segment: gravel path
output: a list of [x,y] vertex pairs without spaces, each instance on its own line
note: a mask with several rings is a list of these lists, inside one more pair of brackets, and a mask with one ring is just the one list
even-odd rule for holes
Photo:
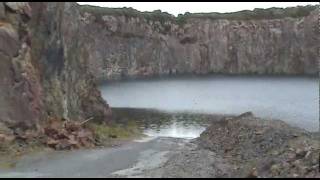
[[[216,175],[216,171],[211,171],[214,167],[210,165],[217,159],[213,153],[207,150],[197,150],[197,145],[185,139],[169,138],[157,138],[142,142],[132,142],[119,147],[93,150],[83,150],[68,152],[61,152],[41,153],[25,157],[18,161],[15,168],[10,170],[0,170],[0,178],[9,177],[71,177],[200,177],[210,177]],[[194,172],[192,169],[198,170],[194,174],[189,172]],[[205,167],[205,169],[200,171],[201,167]]]

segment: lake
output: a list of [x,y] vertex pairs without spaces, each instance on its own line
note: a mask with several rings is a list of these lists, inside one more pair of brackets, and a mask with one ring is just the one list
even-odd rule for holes
[[[319,82],[318,78],[312,77],[302,77],[274,76],[270,77],[262,76],[229,76],[215,75],[217,76],[187,77],[178,77],[136,80],[128,80],[104,82],[100,87],[103,98],[106,99],[109,105],[114,108],[140,108],[155,109],[167,112],[181,112],[211,114],[223,114],[234,115],[249,111],[253,112],[257,116],[272,119],[280,119],[294,126],[297,126],[312,131],[318,131],[319,127]],[[172,124],[177,125],[175,119]]]

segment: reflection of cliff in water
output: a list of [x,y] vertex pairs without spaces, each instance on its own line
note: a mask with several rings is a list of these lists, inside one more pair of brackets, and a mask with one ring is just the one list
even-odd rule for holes
[[[268,118],[282,119],[291,124],[314,131],[318,129],[319,110],[318,97],[318,82],[316,78],[308,77],[271,77],[233,76],[206,76],[204,77],[187,77],[159,79],[119,81],[117,82],[108,82],[100,87],[103,97],[108,100],[111,107],[140,108],[157,109],[172,112],[192,112],[212,114],[239,114],[247,111],[251,111],[258,116]],[[150,121],[152,120],[166,122],[167,117],[161,119],[164,115],[157,117],[152,117],[152,113],[144,116]]]

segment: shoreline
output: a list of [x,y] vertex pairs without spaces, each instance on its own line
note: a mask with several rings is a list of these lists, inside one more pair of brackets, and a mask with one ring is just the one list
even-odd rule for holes
[[128,82],[141,81],[163,81],[185,79],[199,79],[222,78],[277,78],[275,79],[284,78],[303,78],[314,79],[319,78],[319,74],[226,74],[222,73],[202,74],[195,74],[189,73],[191,74],[184,74],[162,75],[149,76],[129,77],[124,77],[112,79],[102,79],[96,78],[96,82],[100,85],[108,83]]
[[[48,154],[65,154],[66,158],[81,160],[76,158],[76,154],[83,152],[88,156],[94,156],[98,152],[105,154],[112,153],[109,155],[102,156],[99,158],[111,158],[113,153],[118,154],[114,157],[119,158],[125,154],[131,159],[130,162],[125,159],[117,161],[119,167],[123,167],[125,169],[115,171],[113,166],[108,166],[110,173],[105,177],[246,177],[250,176],[261,177],[320,177],[320,175],[317,170],[317,157],[320,153],[320,148],[318,142],[320,136],[320,132],[314,133],[308,132],[302,129],[293,127],[282,121],[271,121],[255,117],[252,113],[248,112],[238,116],[218,118],[212,121],[210,126],[197,138],[189,140],[183,138],[165,137],[158,137],[150,138],[145,140],[141,139],[133,138],[122,141],[116,140],[109,146],[102,146],[91,148],[82,148],[78,150],[64,151],[59,151],[51,150]],[[78,166],[93,166],[102,162],[90,161],[90,163],[81,165],[69,164],[75,168]],[[260,144],[269,145],[267,149],[260,149]],[[37,157],[37,154],[45,153],[49,151],[41,151],[33,154]],[[139,156],[130,154],[132,147],[135,154],[140,154]],[[245,138],[239,141],[233,141],[240,137]],[[14,166],[6,170],[15,170]],[[52,169],[52,177],[56,171]],[[21,160],[16,160],[15,164],[19,163]],[[155,164],[149,167],[150,162]],[[99,173],[95,176],[101,177]],[[152,150],[153,153],[147,154]],[[209,165],[213,162],[214,166]],[[219,129],[225,129],[220,132]],[[307,168],[307,171],[301,170]],[[26,153],[23,157],[27,157]]]

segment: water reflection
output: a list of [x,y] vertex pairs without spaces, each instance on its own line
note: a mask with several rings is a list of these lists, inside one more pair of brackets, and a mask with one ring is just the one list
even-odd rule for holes
[[145,134],[152,137],[172,137],[179,138],[192,139],[198,137],[205,130],[206,126],[205,124],[193,123],[187,123],[183,121],[178,121],[174,115],[172,119],[171,118],[171,123],[161,124],[151,125],[151,127],[146,127],[144,131],[144,135]]
[[268,118],[281,119],[292,125],[297,126],[313,131],[317,131],[319,126],[319,84],[317,78],[303,77],[242,77],[235,76],[231,77],[223,76],[211,76],[209,77],[175,78],[166,79],[148,80],[122,81],[109,83],[104,84],[101,88],[102,95],[108,102],[113,107],[147,108],[151,108],[173,112],[187,111],[190,112],[218,114],[240,114],[244,112],[251,111],[258,116]]
[[221,118],[220,116],[216,115],[197,114],[185,113],[172,113],[160,111],[149,109],[121,108],[113,108],[113,115],[116,121],[124,124],[129,123],[133,121],[139,126],[145,135],[153,137],[172,137],[179,138],[192,139],[198,137],[202,133],[212,120],[217,120]]

